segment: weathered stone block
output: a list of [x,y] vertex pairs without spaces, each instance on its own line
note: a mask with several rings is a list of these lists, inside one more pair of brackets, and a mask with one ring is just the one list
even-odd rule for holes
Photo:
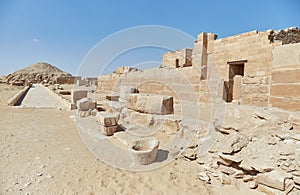
[[285,70],[273,71],[272,74],[272,83],[300,83],[300,69],[294,69],[292,70]]
[[282,67],[290,65],[300,64],[299,52],[300,48],[300,43],[295,43],[297,44],[291,44],[279,46],[274,48],[273,53],[273,66],[276,67]]
[[153,117],[151,115],[147,114],[140,113],[138,112],[132,111],[130,114],[130,118],[133,120],[131,121],[139,124],[148,126],[152,124],[154,121],[153,122]]
[[121,86],[120,89],[120,96],[119,101],[122,101],[123,102],[127,100],[127,96],[130,94],[134,93],[138,93],[138,89],[136,87],[130,86]]
[[155,114],[169,114],[173,113],[173,97],[167,96],[156,95],[142,94],[131,94],[129,95],[128,96],[128,100],[127,107],[136,111],[144,113]]
[[247,137],[239,133],[235,133],[226,137],[226,139],[224,139],[222,143],[223,147],[221,151],[221,152],[225,154],[229,154],[240,151],[241,149],[247,145],[249,141]]
[[96,108],[96,102],[89,100],[91,99],[85,98],[83,98],[77,101],[77,105],[78,111],[86,111]]
[[96,116],[97,120],[99,123],[101,125],[105,127],[109,127],[118,125],[119,114],[114,114],[106,112],[98,112]]
[[75,103],[76,104],[78,100],[83,99],[81,98],[86,98],[87,96],[88,90],[72,90],[72,103]]
[[291,97],[300,98],[300,85],[281,84],[277,84],[279,85],[272,85],[271,88],[271,96],[287,97]]
[[241,84],[242,76],[238,75],[237,74],[234,78],[233,93],[233,100],[240,100],[241,96]]
[[261,82],[261,78],[256,77],[252,78],[248,77],[244,77],[242,80],[244,84],[260,84]]
[[118,100],[120,96],[118,95],[106,95],[106,99],[112,101],[118,101]]
[[274,170],[268,173],[264,173],[260,174],[257,175],[257,179],[258,183],[274,188],[279,190],[284,191],[285,189],[285,179],[288,177],[286,173],[280,169],[276,170]]
[[77,109],[77,107],[75,103],[71,103],[70,107],[71,105],[71,110],[73,110]]
[[270,100],[270,104],[271,102],[272,107],[275,107],[291,111],[300,111],[300,101],[299,99],[283,98],[279,98],[271,97]]
[[104,134],[108,136],[110,136],[114,134],[114,131],[115,133],[118,129],[118,125],[114,126],[105,127],[105,126],[100,125],[100,129],[102,132]]

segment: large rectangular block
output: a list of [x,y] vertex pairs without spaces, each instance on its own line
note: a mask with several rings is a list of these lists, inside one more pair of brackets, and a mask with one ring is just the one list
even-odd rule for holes
[[280,84],[276,85],[272,85],[271,88],[271,96],[288,97],[293,97],[300,98],[300,84]]
[[98,112],[96,116],[97,120],[99,123],[101,125],[105,127],[115,126],[119,124],[118,123],[119,115],[118,114],[114,114],[106,112]]
[[127,95],[133,93],[137,93],[138,91],[136,87],[132,86],[121,86],[120,89],[120,93],[119,102],[120,100],[122,101],[126,101],[127,99]]
[[272,74],[272,83],[295,83],[299,82],[300,84],[300,69],[294,69],[292,70],[283,70],[273,71]]
[[78,100],[83,99],[81,98],[86,98],[89,90],[72,90],[72,103],[75,103],[76,104]]
[[96,102],[91,100],[87,98],[83,98],[77,101],[77,105],[78,111],[88,111],[92,109],[96,108]]
[[173,113],[173,97],[169,96],[154,95],[146,94],[129,94],[128,97],[127,107],[136,111],[144,113],[155,114],[169,114]]
[[300,111],[300,99],[296,100],[297,99],[283,98],[279,98],[271,97],[270,100],[270,102],[273,108],[274,107],[280,108],[282,109],[292,111]]
[[300,47],[300,43],[296,43],[294,44],[290,44],[279,46],[274,48],[273,53],[273,67],[283,67],[291,65],[299,65],[300,63],[299,53]]
[[102,132],[104,134],[108,136],[110,136],[114,134],[114,132],[118,131],[118,126],[117,125],[115,126],[111,126],[107,127],[100,125],[100,129]]
[[106,99],[110,101],[118,101],[118,100],[120,96],[115,94],[111,94],[113,95],[106,95]]

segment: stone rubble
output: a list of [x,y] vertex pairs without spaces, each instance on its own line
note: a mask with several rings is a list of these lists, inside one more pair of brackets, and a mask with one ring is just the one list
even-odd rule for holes
[[[141,132],[147,135],[161,128],[160,136],[168,137],[186,132],[184,130],[196,130],[197,132],[189,147],[183,150],[178,157],[190,163],[199,163],[199,172],[198,179],[207,185],[216,186],[237,186],[240,181],[251,189],[273,194],[278,194],[299,193],[300,183],[300,117],[296,114],[290,112],[242,107],[228,106],[225,111],[232,114],[226,114],[223,122],[215,121],[211,123],[212,127],[212,131],[206,132],[205,126],[209,123],[199,123],[197,126],[193,120],[183,120],[172,113],[173,101],[172,97],[136,93],[137,89],[130,87],[125,87],[120,95],[119,101],[116,101],[117,96],[104,97],[103,101],[97,103],[104,111],[98,111],[95,115],[102,133],[112,137],[128,147],[132,141],[138,138],[132,135],[140,135]],[[91,108],[88,99],[84,98],[78,101],[77,106],[79,110],[86,110]],[[208,153],[201,150],[209,144],[213,147],[208,148]],[[120,97],[125,98],[120,102]],[[211,144],[209,140],[215,141]],[[118,131],[119,128],[124,131]],[[161,108],[165,108],[164,112]]]
[[[300,118],[292,122],[289,116],[284,118],[285,114],[279,115],[274,115],[265,111],[258,114],[258,112],[252,112],[251,120],[248,120],[246,126],[252,130],[247,133],[242,129],[243,134],[239,133],[241,128],[238,128],[234,131],[221,131],[218,129],[227,129],[220,125],[215,127],[218,135],[215,145],[210,149],[209,153],[203,156],[198,156],[197,160],[202,170],[201,175],[204,182],[203,175],[213,176],[214,179],[210,181],[211,186],[229,185],[233,185],[235,180],[247,183],[250,189],[257,190],[271,194],[295,194],[299,193],[300,179],[300,146],[297,142],[300,135],[300,128],[294,128],[294,124],[299,122]],[[193,150],[194,155],[198,152]],[[187,152],[183,153],[183,158]],[[252,129],[249,123],[252,124]],[[201,145],[197,148],[202,148]]]

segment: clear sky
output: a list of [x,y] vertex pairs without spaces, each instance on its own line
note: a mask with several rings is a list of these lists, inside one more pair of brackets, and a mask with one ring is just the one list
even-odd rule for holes
[[[45,61],[73,74],[76,74],[81,62],[92,47],[107,36],[124,29],[141,25],[160,25],[172,27],[187,33],[194,37],[203,31],[216,33],[220,37],[224,37],[253,30],[282,29],[293,26],[300,27],[300,0],[280,0],[216,1],[211,1],[153,0],[149,1],[143,0],[104,0],[92,1],[50,0],[46,1],[34,0],[0,0],[0,75],[4,75],[37,62]],[[149,52],[154,60],[161,60],[161,53],[166,52],[160,49],[159,52]],[[124,64],[118,66],[129,65],[134,62],[124,60]],[[135,54],[137,58],[142,54]]]

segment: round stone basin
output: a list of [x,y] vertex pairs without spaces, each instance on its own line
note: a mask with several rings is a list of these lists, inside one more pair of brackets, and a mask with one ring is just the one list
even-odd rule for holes
[[129,150],[132,160],[137,164],[146,165],[151,163],[154,161],[155,161],[159,145],[159,141],[154,137],[149,137],[151,138],[141,138],[137,140],[136,140],[130,145]]

